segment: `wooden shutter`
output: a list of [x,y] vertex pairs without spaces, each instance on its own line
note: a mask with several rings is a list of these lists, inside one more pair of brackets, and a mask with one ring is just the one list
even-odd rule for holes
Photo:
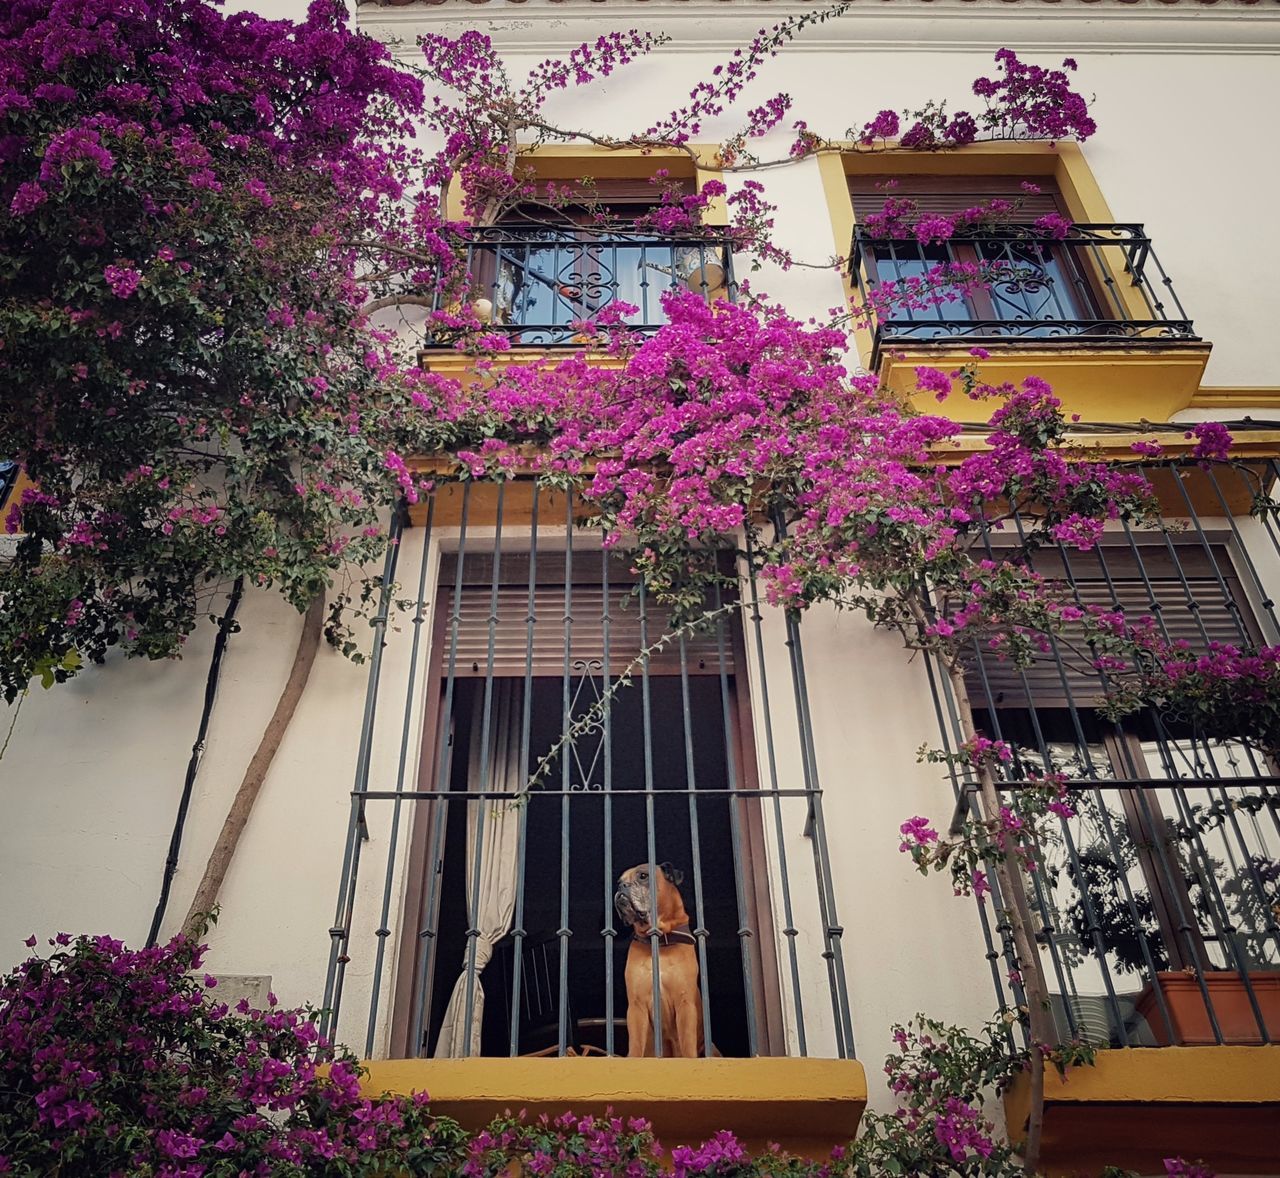
[[[888,197],[915,201],[921,214],[952,214],[997,198],[1020,203],[1012,218],[1015,222],[1031,222],[1046,214],[1065,211],[1055,181],[1050,177],[915,175],[851,175],[849,179],[849,188],[855,211],[859,220],[882,209]],[[1038,194],[1029,193],[1020,187],[1024,180],[1038,185],[1041,190]],[[890,180],[897,180],[896,187],[883,187]]]
[[[646,178],[620,178],[596,179],[593,188],[589,187],[584,190],[602,204],[610,206],[623,205],[649,206],[659,203],[660,195],[658,187]],[[690,177],[668,177],[667,185],[687,196],[695,192],[694,180]]]
[[[528,658],[529,553],[510,553],[501,557],[494,638],[493,675],[524,677]],[[534,590],[532,675],[562,677],[565,666],[566,596],[563,552],[540,551]],[[456,678],[485,677],[488,666],[491,604],[493,589],[492,556],[466,554],[454,664]],[[603,662],[605,598],[601,552],[573,553],[568,654],[573,676],[584,672],[578,663]],[[608,594],[610,675],[623,673],[642,651],[640,602],[627,559],[611,556]],[[715,630],[685,634],[685,662],[690,675],[719,675],[722,645],[725,673],[735,673],[730,615],[722,619],[723,642],[718,642]],[[675,629],[670,612],[648,596],[645,603],[646,640],[650,647]],[[656,675],[681,674],[680,644],[675,640],[650,656],[649,672]],[[458,557],[445,556],[440,580],[442,608],[451,615]],[[452,624],[446,623],[442,636],[441,669],[447,674],[452,645]]]
[[[1259,636],[1245,596],[1223,545],[1211,547],[1212,557],[1198,544],[1175,544],[1172,554],[1165,545],[1142,548],[1142,571],[1131,548],[1105,546],[1096,553],[1072,553],[1069,559],[1076,594],[1084,608],[1095,605],[1109,610],[1122,606],[1127,617],[1133,620],[1154,615],[1152,600],[1160,604],[1159,617],[1171,641],[1186,640],[1193,651],[1205,651],[1208,641],[1241,645],[1238,617],[1256,642]],[[1052,655],[1038,656],[1030,667],[1020,671],[990,651],[975,657],[966,677],[974,706],[1006,708],[1092,706],[1104,694],[1104,681],[1098,673],[1078,664],[1083,661],[1064,652],[1062,671]],[[1062,579],[1064,570],[1058,555],[1044,552],[1036,567],[1048,578]],[[1099,553],[1105,561],[1109,583],[1099,564]],[[1189,600],[1197,604],[1198,610],[1189,609]]]
[[[597,210],[634,218],[660,202],[660,190],[647,177],[634,178],[608,178],[595,180],[594,185],[584,185],[571,180],[538,181],[539,187],[548,182],[555,184],[561,193],[581,195],[583,205],[569,205],[558,210],[559,219],[583,220]],[[525,224],[531,221],[548,221],[548,211],[543,205],[518,205],[502,218],[503,224]],[[683,195],[691,195],[696,191],[693,177],[673,177],[667,182]]]

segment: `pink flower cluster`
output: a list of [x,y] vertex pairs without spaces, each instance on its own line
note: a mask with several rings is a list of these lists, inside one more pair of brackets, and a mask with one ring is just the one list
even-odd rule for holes
[[141,273],[130,266],[124,266],[112,264],[104,268],[103,276],[112,292],[117,297],[123,299],[129,298],[136,290],[141,280]]

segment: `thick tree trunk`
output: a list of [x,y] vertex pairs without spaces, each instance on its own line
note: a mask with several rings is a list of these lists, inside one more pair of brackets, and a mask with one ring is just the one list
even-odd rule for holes
[[[1022,868],[1010,846],[995,861],[996,875],[1007,911],[1016,957],[1028,1008],[1030,1041],[1030,1108],[1023,1168],[1032,1175],[1038,1167],[1044,1107],[1044,1057],[1040,1047],[1052,1043],[1054,1035],[1050,1014],[1048,990],[1034,938],[1032,917],[1024,885]],[[951,666],[948,673],[964,738],[970,741],[976,734],[963,667]],[[999,793],[990,766],[984,763],[977,767],[982,815],[989,822],[998,822],[1000,813]]]
[[193,931],[218,902],[219,893],[256,800],[308,681],[321,638],[325,613],[324,594],[318,594],[307,610],[290,674],[275,709],[241,781],[183,924],[184,931]]

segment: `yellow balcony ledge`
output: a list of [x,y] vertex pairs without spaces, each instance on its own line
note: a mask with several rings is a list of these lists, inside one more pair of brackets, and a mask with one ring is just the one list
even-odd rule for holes
[[[1097,1175],[1105,1164],[1129,1168],[1145,1173],[1163,1173],[1162,1158],[1178,1156],[1201,1160],[1219,1173],[1272,1174],[1280,1171],[1280,1045],[1137,1048],[1099,1051],[1096,1066],[1070,1069],[1065,1079],[1051,1069],[1047,1075],[1041,1167],[1050,1175]],[[1025,1075],[1004,1098],[1010,1136],[1017,1142],[1024,1140],[1029,1099]]]
[[[1232,448],[1233,458],[1249,476],[1222,473],[1213,477],[1189,465],[1176,475],[1167,468],[1150,469],[1147,477],[1165,515],[1177,519],[1188,515],[1188,500],[1200,516],[1245,515],[1251,510],[1255,488],[1269,477],[1268,461],[1280,456],[1280,428],[1241,432]],[[496,483],[478,479],[468,485],[450,481],[458,466],[452,456],[424,454],[413,457],[408,464],[415,474],[424,478],[444,478],[435,491],[432,521],[436,527],[457,526],[461,521],[465,501],[469,526],[488,526],[496,522],[499,497],[503,504],[503,519],[507,525],[528,525],[532,520],[534,459],[540,447],[533,445],[524,447],[529,460],[501,490]],[[1134,462],[1133,443],[1153,439],[1159,440],[1168,458],[1190,459],[1196,442],[1180,433],[1155,433],[1139,429],[1113,433],[1078,433],[1068,439],[1072,449],[1087,459]],[[949,466],[990,447],[989,439],[981,434],[967,434],[935,443],[931,450],[933,461]],[[564,495],[544,488],[538,494],[539,519],[563,522],[566,514]],[[423,526],[428,518],[427,503],[423,499],[409,507],[412,525]],[[581,521],[591,516],[590,506],[575,499],[574,518]],[[593,473],[595,460],[583,461],[584,474]]]
[[[983,344],[990,358],[976,362],[982,380],[995,386],[1007,381],[1017,386],[1026,376],[1035,375],[1049,382],[1067,414],[1079,414],[1084,421],[1145,421],[1163,423],[1191,405],[1199,389],[1212,345],[1198,341],[1152,340],[1093,347],[1076,342],[1056,345],[1040,340]],[[961,395],[952,396],[940,407],[933,394],[916,392],[915,368],[923,364],[949,372],[975,362],[969,344],[904,342],[883,344],[879,373],[883,383],[922,413],[940,413],[966,423],[986,423],[998,404],[992,401],[973,401]]]
[[796,1058],[635,1059],[590,1057],[540,1058],[521,1057],[450,1060],[399,1060],[367,1062],[362,1089],[365,1094],[429,1092],[432,1112],[456,1119],[465,1129],[476,1130],[507,1110],[556,1116],[568,1110],[581,1115],[602,1115],[611,1107],[616,1115],[644,1117],[652,1122],[656,1135],[667,1146],[699,1144],[719,1130],[728,1129],[754,1151],[774,1143],[799,1156],[824,1160],[834,1146],[846,1144],[856,1133],[867,1098],[865,1072],[858,1061]]
[[584,344],[554,347],[513,347],[506,351],[486,354],[482,357],[450,347],[426,348],[420,350],[417,356],[419,367],[444,377],[459,380],[484,376],[476,368],[476,361],[482,358],[491,362],[493,371],[501,372],[508,365],[527,365],[543,360],[551,364],[585,352],[586,359],[591,366],[605,369],[622,367],[623,361],[618,357],[602,351],[587,348]]

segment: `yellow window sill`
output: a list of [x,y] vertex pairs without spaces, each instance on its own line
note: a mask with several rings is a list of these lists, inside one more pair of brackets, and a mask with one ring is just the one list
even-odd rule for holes
[[1008,381],[1016,386],[1028,376],[1040,376],[1052,386],[1066,414],[1079,414],[1082,420],[1094,422],[1166,422],[1190,405],[1198,392],[1212,346],[1206,343],[1183,341],[1150,341],[1103,347],[1076,344],[1050,345],[1030,340],[986,345],[990,357],[976,361],[966,346],[953,342],[887,344],[883,346],[879,373],[884,384],[922,413],[938,413],[966,423],[986,423],[998,404],[992,401],[972,401],[958,392],[939,405],[933,394],[916,392],[915,368],[923,364],[947,372],[975,363],[982,380],[994,386]]
[[665,1146],[696,1145],[725,1128],[755,1151],[774,1143],[799,1156],[825,1160],[833,1146],[846,1144],[855,1134],[867,1099],[865,1072],[858,1061],[790,1058],[716,1059],[534,1058],[369,1061],[362,1087],[365,1094],[429,1092],[433,1112],[451,1117],[470,1130],[478,1129],[506,1110],[526,1110],[531,1119],[542,1113],[604,1114],[611,1107],[616,1115],[646,1117]]
[[[1103,1165],[1127,1167],[1143,1173],[1163,1173],[1163,1157],[1200,1159],[1219,1172],[1271,1174],[1280,1169],[1280,1045],[1141,1048],[1100,1051],[1095,1066],[1070,1069],[1065,1080],[1051,1070],[1046,1076],[1046,1104],[1042,1151],[1044,1169],[1050,1174],[1097,1174]],[[1025,1075],[1004,1098],[1011,1137],[1024,1139],[1029,1100]]]

